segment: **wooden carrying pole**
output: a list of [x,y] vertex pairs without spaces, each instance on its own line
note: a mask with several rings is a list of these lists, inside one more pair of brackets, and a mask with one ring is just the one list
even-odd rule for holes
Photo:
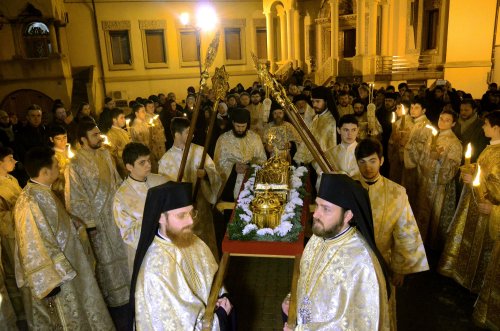
[[191,143],[194,135],[194,131],[199,113],[199,109],[201,104],[202,94],[206,86],[206,82],[209,76],[208,71],[212,64],[214,60],[217,53],[219,42],[220,37],[220,33],[217,32],[208,49],[207,52],[204,66],[205,68],[201,75],[200,80],[200,87],[192,117],[189,130],[188,135],[183,154],[177,178],[177,182],[182,182],[183,177]]
[[[214,76],[212,78],[212,89],[215,95],[215,101],[212,110],[211,116],[210,116],[208,129],[200,164],[198,169],[203,170],[204,168],[206,157],[211,140],[214,126],[217,117],[219,101],[224,98],[226,93],[229,89],[228,78],[229,76],[225,70],[225,65],[220,68],[216,68]],[[194,200],[196,197],[201,184],[201,179],[197,177],[194,187],[193,194]]]

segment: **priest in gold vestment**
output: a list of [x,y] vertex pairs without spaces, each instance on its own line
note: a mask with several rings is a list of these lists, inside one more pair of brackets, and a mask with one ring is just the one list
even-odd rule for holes
[[[499,217],[498,208],[500,201],[500,113],[496,111],[486,116],[483,127],[486,137],[491,138],[491,142],[478,157],[477,164],[481,169],[478,188],[472,186],[474,176],[468,168],[462,169],[462,176],[464,184],[458,207],[451,224],[447,241],[439,263],[438,272],[453,279],[458,283],[472,292],[477,293],[481,290],[484,298],[489,298],[482,302],[490,301],[489,296],[484,296],[489,291],[494,291],[494,286],[484,291],[480,286],[487,286],[488,282],[484,281],[489,263],[492,272],[498,276],[498,260],[494,261],[493,247],[499,243],[494,230]],[[483,315],[480,319],[484,320],[485,311],[482,307],[479,313]],[[491,230],[488,236],[488,226]],[[498,314],[498,301],[496,310]],[[496,306],[492,302],[492,307]]]
[[[203,240],[213,253],[216,260],[218,260],[218,252],[215,235],[215,230],[213,220],[212,206],[217,202],[218,195],[222,184],[220,176],[213,161],[207,153],[203,171],[199,171],[203,149],[204,148],[191,142],[182,181],[195,183],[199,175],[201,182],[201,186],[196,199],[196,208],[199,213],[197,221],[193,227],[193,231],[199,238]],[[165,176],[172,181],[176,181],[179,171],[184,150],[189,130],[190,122],[187,118],[181,117],[177,117],[172,120],[171,125],[172,134],[174,138],[174,144],[163,156],[159,163],[159,173]]]
[[[389,330],[388,295],[383,268],[386,265],[375,244],[368,193],[357,183],[344,174],[323,174],[316,202],[318,206],[313,216],[313,235],[306,246],[301,259],[300,272],[297,288],[297,325],[295,330]],[[285,324],[284,330],[289,330],[295,326]]]
[[15,178],[8,173],[14,170],[17,161],[13,158],[13,151],[9,148],[0,146],[0,229],[1,251],[1,263],[3,266],[3,280],[2,285],[4,284],[13,307],[19,320],[25,319],[24,311],[21,292],[16,285],[15,272],[15,224],[13,211],[16,202],[22,190]]
[[145,202],[147,193],[150,188],[164,183],[167,181],[166,177],[157,174],[151,173],[150,151],[148,147],[140,143],[131,142],[125,146],[122,156],[123,162],[129,174],[122,183],[115,193],[113,201],[113,214],[114,220],[120,231],[121,236],[126,246],[130,276],[133,269],[133,265],[141,228]]
[[66,203],[69,213],[83,223],[87,229],[96,260],[96,276],[105,300],[109,307],[118,307],[124,305],[128,302],[129,290],[129,275],[126,250],[118,228],[113,219],[112,203],[114,195],[121,181],[107,150],[102,148],[103,140],[99,129],[94,122],[84,121],[79,124],[78,137],[82,147],[71,160],[66,173]]
[[402,286],[404,279],[404,275],[429,270],[426,254],[416,221],[411,208],[404,188],[381,175],[380,168],[384,161],[382,144],[378,140],[372,139],[365,139],[360,142],[356,149],[356,157],[362,177],[362,184],[369,193],[373,218],[374,232],[376,245],[388,266],[391,273],[391,296],[389,302],[391,322],[391,330],[397,330],[396,307],[396,286]]
[[280,105],[276,103],[271,105],[271,112],[273,120],[265,125],[263,136],[263,142],[267,152],[273,157],[275,149],[276,147],[281,156],[291,162],[291,156],[290,151],[293,143],[300,146],[302,139],[293,125],[285,120],[285,115],[284,111]]
[[402,104],[396,105],[396,111],[395,113],[398,119],[392,124],[392,129],[390,137],[388,141],[387,150],[388,148],[387,154],[390,167],[389,170],[389,179],[401,185],[402,185],[403,172],[404,168],[404,144],[408,141],[408,137],[414,125],[412,117],[407,114],[403,115],[402,108]]
[[248,109],[237,108],[233,110],[232,117],[233,126],[232,130],[220,135],[217,141],[214,154],[214,162],[219,173],[222,179],[222,185],[223,191],[221,194],[221,198],[226,201],[234,201],[237,197],[246,172],[250,164],[263,164],[267,159],[261,137],[249,129],[250,115]]
[[130,141],[130,137],[129,133],[122,128],[126,125],[126,121],[124,113],[120,108],[115,108],[111,110],[112,124],[111,128],[107,131],[106,135],[109,139],[110,145],[106,146],[109,150],[116,166],[117,170],[121,177],[121,178],[125,178],[127,175],[127,171],[123,162],[122,158],[122,154],[125,147]]
[[50,187],[59,175],[58,163],[52,150],[46,147],[38,147],[29,151],[25,157],[27,171],[31,178],[19,197],[15,206],[16,240],[17,249],[16,262],[16,279],[19,287],[29,289],[30,303],[25,305],[29,328],[39,330],[114,330],[114,326],[84,250],[71,219],[60,200],[56,197]]
[[[169,131],[169,128],[164,128],[163,124],[159,117],[155,112],[154,102],[150,100],[145,101],[146,119],[147,123],[151,126],[151,143],[148,147],[150,148],[152,158],[157,161],[163,156],[166,151],[166,140],[165,129]],[[154,172],[157,173],[157,168],[153,168]]]
[[427,138],[423,145],[417,146],[422,149],[416,151],[419,156],[417,170],[417,188],[418,196],[416,202],[415,215],[423,241],[429,244],[432,249],[439,249],[443,247],[448,228],[455,211],[456,201],[455,176],[462,160],[462,145],[452,130],[458,115],[451,110],[445,110],[440,113],[438,124],[439,132],[437,137],[433,136],[430,129],[426,130]]
[[[337,138],[336,123],[338,119],[338,115],[336,107],[329,89],[323,86],[320,86],[312,89],[312,95],[313,107],[316,114],[313,119],[310,130],[313,135],[317,140],[323,152],[337,145]],[[299,163],[308,164],[313,161],[313,157],[309,150],[305,144],[301,144],[297,150],[297,152],[294,157],[294,161]]]
[[[204,315],[214,276],[218,268],[214,258],[208,247],[192,231],[193,221],[196,217],[196,212],[193,208],[192,183],[170,182],[150,189],[146,199],[144,218],[134,266],[131,290],[131,301],[135,319],[135,326],[138,331],[147,330],[201,330]],[[229,319],[232,306],[225,294],[218,298],[212,330],[235,330]]]

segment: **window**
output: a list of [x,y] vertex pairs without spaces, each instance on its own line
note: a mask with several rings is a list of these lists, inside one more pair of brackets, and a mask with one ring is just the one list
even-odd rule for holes
[[245,20],[229,20],[224,23],[224,38],[225,64],[230,65],[245,64],[245,40],[244,36],[245,30]]
[[26,56],[28,58],[47,58],[52,52],[52,46],[50,42],[50,32],[46,24],[39,22],[32,22],[27,25],[24,30],[24,37]]
[[348,29],[343,31],[344,33],[344,42],[343,57],[346,58],[352,57],[356,55],[356,29]]
[[130,21],[103,21],[102,24],[106,36],[105,40],[106,44],[109,69],[112,70],[122,70],[133,69],[133,57],[130,39]]
[[165,24],[165,20],[140,20],[139,25],[142,34],[143,50],[144,62],[146,68],[164,68],[168,67],[167,57]]
[[180,40],[181,46],[180,50],[181,54],[181,66],[199,66],[199,60],[197,42],[198,37],[196,30],[180,30]]

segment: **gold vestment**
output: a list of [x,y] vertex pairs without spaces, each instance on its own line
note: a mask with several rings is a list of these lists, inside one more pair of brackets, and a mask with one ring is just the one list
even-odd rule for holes
[[113,203],[113,218],[120,231],[121,236],[127,248],[128,263],[130,275],[132,275],[134,261],[141,230],[145,201],[149,188],[157,186],[167,182],[167,178],[163,176],[151,173],[147,177],[146,181],[140,182],[131,178],[130,176],[126,178],[117,190],[114,196]]
[[256,105],[250,103],[246,108],[250,113],[250,129],[261,137],[265,137],[263,135],[265,124],[268,124],[269,112],[264,112],[264,107],[262,101]]
[[389,171],[389,179],[399,184],[402,184],[402,180],[404,167],[404,147],[403,143],[406,137],[410,133],[412,129],[414,124],[412,119],[409,115],[405,115],[405,125],[404,130],[401,130],[401,117],[392,125],[392,130],[391,135],[388,141],[387,154],[388,159],[390,168]]
[[[30,329],[43,330],[54,330],[59,326],[63,330],[113,330],[114,326],[102,296],[88,260],[69,215],[60,201],[48,186],[29,182],[20,195],[15,207],[16,237],[17,251],[16,260],[16,277],[19,287],[27,287],[31,295],[31,302],[26,307]],[[60,287],[60,292],[51,298],[46,298],[56,287]]]
[[[464,185],[458,206],[452,221],[443,253],[439,263],[438,272],[453,279],[461,285],[474,293],[478,293],[482,285],[493,247],[493,242],[487,233],[489,225],[495,224],[490,220],[499,214],[492,213],[489,217],[479,212],[477,206],[477,190],[473,193],[470,185]],[[480,186],[487,194],[487,198],[495,205],[500,204],[500,193],[499,189],[500,175],[500,144],[487,146],[480,155],[477,162],[481,168]]]
[[[428,139],[419,152],[420,156],[417,169],[418,177],[418,190],[417,205],[415,208],[415,215],[423,241],[429,243],[431,247],[435,249],[443,247],[448,227],[455,211],[456,197],[455,183],[454,179],[460,165],[462,157],[462,145],[451,129],[439,133],[436,140],[436,146],[433,146],[431,142],[432,138],[431,131],[427,129]],[[443,151],[437,160],[432,159],[430,155],[434,148],[441,148]]]
[[[0,324],[3,328],[3,330],[8,331],[18,331],[16,324],[17,319],[16,314],[10,301],[8,292],[5,285],[5,278],[3,268],[0,262]],[[1,241],[2,238],[0,236],[0,255],[2,250]]]
[[9,297],[18,319],[25,319],[22,297],[22,295],[16,284],[15,273],[15,223],[13,211],[16,202],[22,190],[14,176],[8,175],[0,179],[0,228],[1,250],[1,263],[3,267],[5,286],[8,293]]
[[351,228],[339,237],[328,240],[313,235],[307,244],[303,253],[300,266],[300,274],[297,287],[297,330],[389,330],[389,322],[387,296],[385,279],[377,259],[357,229]]
[[67,151],[65,150],[54,149],[56,158],[58,162],[59,168],[59,176],[57,180],[51,185],[52,189],[58,198],[64,203],[65,178],[64,177],[65,170],[70,161],[70,159],[67,154]]
[[106,149],[91,150],[86,148],[81,148],[71,160],[66,172],[66,202],[69,213],[83,222],[87,229],[95,228],[96,234],[91,240],[92,247],[96,258],[96,276],[105,300],[108,306],[113,307],[124,305],[128,302],[129,294],[129,285],[130,279],[128,270],[126,249],[117,226],[114,221],[112,207],[113,197],[121,180],[114,166],[109,153]]
[[136,117],[130,129],[131,140],[134,142],[138,142],[143,144],[147,146],[151,151],[150,159],[151,161],[151,170],[153,173],[157,173],[158,167],[158,161],[162,156],[165,152],[165,137],[163,131],[163,127],[159,119],[151,121],[154,125],[152,125],[148,122],[142,121]]
[[127,144],[131,141],[129,133],[125,130],[116,126],[112,126],[106,134],[109,140],[110,144],[109,146],[106,146],[110,152],[111,156],[112,156],[118,172],[122,179],[126,177],[128,172],[123,162],[122,155],[124,149]]
[[[216,260],[218,260],[218,252],[215,235],[215,230],[213,220],[212,205],[216,203],[222,182],[214,163],[207,153],[204,168],[207,176],[201,182],[200,189],[196,198],[196,208],[198,211],[198,217],[193,226],[193,232],[204,241],[213,253]],[[183,154],[184,151],[174,146],[166,152],[159,162],[159,173],[167,177],[168,179],[176,182]],[[193,183],[193,189],[197,176],[197,169],[199,168],[204,147],[191,143],[189,152],[183,176],[183,181]]]
[[[285,121],[280,125],[275,125],[273,121],[265,125],[263,136],[263,143],[271,145],[277,148],[280,154],[283,157],[290,161],[291,161],[290,152],[290,147],[287,145],[291,142],[295,142],[298,146],[302,141],[301,137],[291,123]],[[270,153],[272,157],[274,155],[274,151]],[[272,141],[269,140],[272,138]]]
[[[167,238],[156,236],[145,256],[138,274],[135,293],[136,327],[137,331],[164,330],[201,330],[203,317],[212,285],[213,279],[218,267],[210,251],[203,241],[196,237],[192,245],[184,248],[177,247]],[[218,330],[218,318],[214,316],[213,330]]]
[[[382,176],[375,183],[370,186],[363,181],[362,184],[368,190],[370,201],[372,208],[375,242],[379,250],[391,272],[404,275],[429,270],[429,267],[424,247],[415,218],[412,211],[404,188]],[[391,330],[397,330],[396,315],[396,288],[391,285],[391,296],[389,303],[391,322]]]

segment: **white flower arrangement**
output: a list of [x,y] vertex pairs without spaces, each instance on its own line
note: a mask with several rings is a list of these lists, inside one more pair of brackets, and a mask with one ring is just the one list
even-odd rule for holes
[[242,229],[242,234],[245,235],[249,234],[254,231],[260,236],[269,235],[283,237],[288,234],[293,227],[292,219],[294,218],[298,209],[302,207],[304,203],[297,189],[303,186],[303,182],[302,178],[307,172],[307,168],[303,167],[304,166],[296,168],[292,166],[291,183],[291,188],[288,201],[285,205],[280,224],[274,229],[266,228],[259,229],[255,224],[251,223],[253,213],[250,209],[250,205],[254,197],[254,186],[256,173],[260,166],[252,166],[255,168],[253,173],[245,183],[243,188],[238,197],[236,209],[237,207],[243,211],[239,215],[240,219],[248,224]]

